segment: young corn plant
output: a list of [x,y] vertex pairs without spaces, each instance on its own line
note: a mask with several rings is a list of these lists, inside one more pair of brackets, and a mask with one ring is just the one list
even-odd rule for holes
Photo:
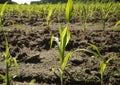
[[119,22],[118,20],[114,26],[115,30],[119,24],[120,26],[120,19]]
[[7,2],[2,6],[0,14],[0,31],[2,29],[3,31],[2,26],[4,25],[3,21],[3,17],[6,5],[7,5]]
[[51,18],[53,11],[52,7],[48,12],[47,18],[46,19],[48,28],[49,27],[52,21],[51,22]]
[[68,0],[66,8],[65,16],[68,24],[69,21],[70,23],[71,16],[72,18],[73,6],[73,1],[72,0]]
[[62,7],[60,3],[58,3],[55,11],[55,14],[58,22],[60,22],[60,18],[62,14]]
[[93,14],[93,5],[89,3],[84,4],[82,3],[83,4],[78,3],[80,4],[78,12],[79,12],[79,17],[81,22],[82,20],[83,26],[82,30],[83,32],[86,31],[87,27],[87,23],[90,18],[92,18]]
[[63,29],[61,26],[59,30],[60,34],[60,41],[59,38],[55,37],[52,37],[51,40],[51,47],[54,40],[57,44],[58,50],[58,54],[60,61],[61,67],[59,69],[60,73],[60,77],[61,85],[63,85],[63,79],[65,68],[69,59],[69,58],[72,54],[74,52],[71,52],[71,51],[66,54],[65,53],[65,49],[70,39],[70,32],[67,26]]
[[90,50],[86,49],[77,49],[80,50],[85,51],[91,53],[97,57],[99,61],[100,65],[100,71],[101,77],[100,79],[101,85],[105,84],[104,83],[104,75],[106,68],[108,64],[112,59],[116,57],[117,56],[112,56],[106,60],[104,59],[99,50],[94,44],[90,44],[89,42],[89,44],[95,51]]
[[5,38],[6,50],[3,56],[6,68],[6,70],[5,75],[1,74],[0,75],[0,79],[1,77],[6,84],[7,85],[11,85],[12,83],[12,79],[16,76],[13,76],[11,70],[10,72],[10,68],[14,66],[14,68],[15,66],[17,70],[17,62],[16,58],[12,58],[10,55],[9,50],[8,41],[4,31],[2,27],[3,25],[2,19],[5,8],[5,5],[6,7],[7,3],[5,3],[2,8],[2,11],[0,13],[0,27],[2,30]]
[[86,5],[84,7],[83,5],[83,10],[82,11],[84,23],[83,22],[84,26],[82,30],[85,31],[86,31],[87,27],[87,22],[88,18],[92,16],[91,13],[92,8],[91,10],[90,7],[91,6]]
[[13,76],[12,71],[10,71],[11,66],[12,67],[15,67],[17,72],[17,68],[18,66],[16,58],[14,58],[11,56],[10,56],[8,42],[7,38],[5,35],[6,49],[6,50],[3,56],[6,68],[6,70],[5,75],[0,74],[0,76],[4,81],[6,84],[7,85],[12,85],[12,81],[14,77],[15,79],[16,75],[14,75]]
[[105,8],[104,5],[101,5],[101,19],[103,26],[103,30],[105,30],[106,24],[106,22],[109,20],[107,19],[110,12],[111,11],[112,11],[111,7],[112,9],[112,3],[109,3]]
[[[57,44],[58,50],[58,54],[60,61],[60,65],[61,65],[59,69],[58,67],[58,69],[60,73],[60,79],[61,85],[63,85],[64,82],[63,77],[64,79],[65,68],[69,59],[73,52],[74,51],[71,51],[66,54],[65,51],[66,47],[69,42],[70,38],[70,32],[68,26],[67,26],[64,28],[63,29],[61,25],[60,24],[59,30],[60,38],[56,37],[52,37],[50,42],[50,46],[52,46],[54,40]],[[70,18],[72,17],[73,4],[72,0],[68,0],[66,10],[66,14],[65,12],[67,22],[70,22]]]

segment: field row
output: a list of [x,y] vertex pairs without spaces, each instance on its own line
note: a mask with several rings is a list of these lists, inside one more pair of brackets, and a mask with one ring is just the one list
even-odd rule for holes
[[[25,19],[34,21],[38,21],[40,20],[45,21],[49,13],[49,10],[52,10],[52,13],[50,21],[53,22],[65,22],[65,16],[64,18],[66,5],[64,4],[60,4],[61,3],[57,4],[49,4],[33,5],[7,5],[5,11],[4,17],[3,20],[11,20],[11,23],[13,19],[16,18],[19,20],[24,20],[25,22]],[[120,18],[120,3],[75,3],[73,7],[74,11],[73,9],[72,15],[71,22],[82,22],[80,23],[89,22],[99,22],[97,21],[104,22],[114,22],[119,20]],[[0,11],[2,7],[2,5],[1,4],[0,7]]]

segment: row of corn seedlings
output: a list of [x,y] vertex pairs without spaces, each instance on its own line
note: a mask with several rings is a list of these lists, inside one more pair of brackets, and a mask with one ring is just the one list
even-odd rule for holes
[[[91,44],[88,44],[96,50],[95,52],[87,49],[78,49],[74,51],[71,51],[66,54],[65,51],[65,49],[68,43],[69,43],[70,37],[70,31],[68,25],[73,14],[73,2],[72,0],[68,0],[68,2],[66,6],[65,16],[67,24],[65,28],[64,28],[60,25],[59,29],[60,37],[61,38],[53,37],[51,39],[51,47],[54,40],[57,44],[58,48],[58,54],[60,61],[61,66],[58,69],[60,73],[60,77],[61,85],[65,84],[64,83],[64,80],[65,68],[67,65],[67,63],[70,57],[74,52],[79,51],[86,51],[93,54],[98,58],[100,65],[101,82],[101,85],[103,85],[104,78],[103,78],[105,70],[109,61],[113,59],[114,58],[116,57],[114,56],[111,57],[107,60],[105,60],[102,56],[99,50],[95,45]],[[17,63],[16,58],[12,58],[9,54],[10,54],[9,51],[8,41],[3,29],[2,28],[3,23],[2,22],[3,14],[5,9],[5,5],[7,4],[4,4],[2,8],[1,14],[0,17],[0,25],[5,37],[6,47],[6,51],[4,55],[3,55],[6,67],[6,74],[5,76],[1,74],[0,73],[0,77],[6,82],[6,85],[11,85],[13,76],[10,70],[11,67],[13,66],[17,67]],[[84,26],[83,30],[85,31],[86,29],[86,25],[88,18],[92,16],[93,10],[89,10],[91,9],[88,5],[84,5],[82,9],[84,10],[80,11],[82,15]],[[101,8],[102,17],[101,18],[103,25],[103,30],[105,27],[106,17],[107,17],[110,10],[111,10],[111,5],[113,4],[109,4],[110,9],[107,9],[103,8],[103,5]],[[53,8],[50,8],[52,9],[48,11],[47,17],[46,19],[48,27],[50,23],[50,17],[51,17],[53,12]],[[19,9],[20,16],[24,13],[20,10]],[[43,9],[43,10],[47,10],[45,9],[47,8]],[[116,26],[120,23],[118,21],[118,24]],[[99,9],[94,9],[97,10]],[[13,65],[12,63],[13,61]],[[17,8],[18,10],[18,7]]]
[[[106,25],[107,22],[111,21],[116,20],[116,21],[120,19],[119,14],[120,16],[120,10],[119,12],[120,7],[120,3],[108,2],[110,3],[93,3],[95,2],[87,3],[83,3],[77,2],[79,3],[75,3],[74,6],[73,14],[73,18],[79,19],[79,21],[83,23],[83,30],[86,30],[87,26],[87,24],[89,21],[93,22],[97,20],[101,22],[103,26],[103,29],[105,29]],[[47,16],[50,9],[51,11],[51,9],[55,12],[52,12],[51,17],[53,18],[49,19],[53,21],[57,21],[59,22],[61,21],[61,17],[63,17],[65,10],[65,4],[61,4],[60,3],[56,4],[49,4],[33,5],[8,5],[5,10],[6,16],[11,17],[18,17],[18,19],[28,18],[29,20],[33,17],[36,17],[36,19],[46,19],[47,23],[48,23],[49,20],[48,19],[45,18],[49,16]],[[1,4],[0,6],[2,6]],[[64,18],[65,20],[65,17]]]
[[1,12],[0,13],[0,30],[3,31],[4,36],[5,40],[6,49],[4,54],[3,55],[4,61],[6,68],[6,70],[5,75],[1,74],[0,73],[0,78],[2,78],[6,84],[7,85],[12,85],[12,82],[13,78],[17,77],[16,76],[16,74],[15,76],[11,70],[12,67],[15,67],[16,69],[15,70],[17,71],[17,62],[16,58],[14,58],[10,55],[9,48],[8,40],[4,31],[3,26],[4,23],[2,22],[3,16],[5,9],[7,3],[5,3],[2,8]]

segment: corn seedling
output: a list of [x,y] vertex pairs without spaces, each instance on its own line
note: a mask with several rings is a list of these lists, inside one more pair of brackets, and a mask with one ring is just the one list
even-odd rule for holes
[[17,8],[18,15],[18,19],[21,20],[22,20],[23,11],[22,8],[21,9],[19,5],[18,4],[16,8]]
[[10,70],[10,68],[14,66],[14,68],[15,66],[17,71],[17,67],[18,67],[16,58],[12,58],[12,56],[10,56],[9,52],[8,41],[6,35],[5,37],[6,46],[6,50],[4,54],[5,55],[3,55],[6,68],[6,71],[5,76],[1,74],[0,75],[0,76],[4,81],[6,84],[7,85],[11,85],[12,83],[13,78],[17,77],[16,76],[15,74],[14,76]]
[[55,14],[58,22],[60,22],[60,17],[62,14],[62,7],[60,3],[58,3],[55,11]]
[[107,17],[108,19],[108,15],[112,9],[111,10],[112,6],[112,3],[109,3],[107,7],[103,7],[105,6],[101,5],[101,19],[103,26],[103,30],[105,30],[106,22],[108,21]]
[[[46,19],[48,14],[49,10],[53,9],[54,13],[51,14],[55,16],[51,16],[56,18],[54,18],[54,21],[56,21],[55,19],[57,18],[59,22],[62,18],[62,20],[67,17],[66,16],[64,17],[62,16],[68,12],[64,13],[64,11],[67,9],[66,4],[62,4],[58,3],[60,4],[48,4],[34,5],[36,4],[32,5],[7,5],[5,13],[6,14],[3,16],[7,17],[6,16],[10,18],[13,18],[14,17],[20,20],[24,20],[23,15],[26,18],[31,19],[31,15],[37,16],[38,18],[36,19],[40,20],[38,19],[42,20]],[[85,12],[83,8],[83,5],[87,10],[87,8],[89,9],[87,14],[88,15],[87,20],[88,22],[91,18],[91,13],[93,13],[92,15],[92,19],[94,19],[93,22],[95,19],[95,22],[99,20],[101,20],[101,21],[103,25],[102,19],[104,19],[106,20],[106,22],[115,20],[119,20],[120,16],[119,18],[120,13],[119,8],[120,10],[120,4],[118,3],[111,3],[113,2],[105,3],[96,2],[84,3],[83,2],[81,3],[78,2],[74,4],[74,10],[77,10],[75,11],[74,11],[69,15],[73,16],[73,20],[75,17],[75,19],[79,19],[79,21],[84,23],[84,17],[83,12]],[[0,4],[0,11],[2,7],[2,4]],[[107,15],[106,19],[105,19],[105,15]],[[51,23],[51,18],[50,21]],[[81,9],[81,13],[80,11]],[[113,5],[110,5],[111,4]],[[53,22],[53,19],[52,20]],[[47,23],[47,20],[46,21]]]
[[[63,81],[64,83],[63,79],[65,70],[65,68],[69,59],[73,52],[71,51],[66,54],[65,55],[65,50],[68,43],[69,43],[70,37],[70,32],[68,28],[68,26],[67,26],[63,29],[61,25],[60,24],[59,30],[60,38],[56,37],[52,37],[50,43],[50,48],[52,45],[54,40],[57,44],[58,50],[58,54],[60,61],[61,67],[58,69],[60,73],[60,77],[61,85],[63,85]],[[66,10],[66,18],[67,22],[70,22],[70,18],[72,17],[73,4],[72,0],[68,0]]]
[[72,54],[74,52],[71,52],[71,51],[66,54],[65,53],[65,49],[70,39],[70,32],[67,26],[63,29],[61,26],[59,30],[60,34],[60,41],[59,38],[55,37],[52,37],[51,40],[51,45],[50,43],[51,47],[54,40],[57,44],[58,50],[58,55],[60,60],[61,68],[59,68],[60,73],[60,77],[61,85],[63,85],[63,79],[65,68],[69,59],[69,58]]
[[2,25],[2,19],[5,8],[5,5],[6,7],[7,3],[5,3],[2,8],[2,10],[0,14],[0,26],[3,32],[5,38],[6,50],[3,56],[6,68],[6,70],[5,75],[0,74],[0,78],[2,78],[6,84],[7,85],[11,85],[12,83],[12,79],[16,76],[13,76],[11,70],[10,72],[10,68],[13,66],[16,67],[17,70],[17,62],[16,58],[12,58],[10,55],[9,50],[8,41],[6,36],[2,27],[3,23]]
[[120,26],[120,20],[118,21],[117,21],[114,27],[116,29],[119,24]]
[[49,27],[49,26],[51,22],[49,21],[52,19],[50,19],[52,15],[53,11],[53,9],[50,9],[48,12],[47,18],[46,19],[48,27]]
[[88,12],[87,14],[88,8],[88,7],[83,6],[83,14],[84,26],[83,31],[85,31],[87,27],[86,28],[87,20],[87,16]]
[[82,10],[82,14],[84,22],[84,24],[83,22],[84,26],[82,30],[85,31],[87,28],[87,22],[88,18],[92,16],[91,12],[92,13],[91,11],[93,10],[89,8],[91,7],[87,5],[84,5]]
[[68,0],[66,8],[66,11],[65,15],[67,22],[70,22],[71,16],[72,18],[73,6],[73,1],[72,0]]
[[0,14],[0,26],[3,31],[2,27],[4,23],[3,22],[3,17],[5,10],[5,8],[7,4],[7,1],[2,7]]
[[99,50],[94,44],[90,44],[89,42],[89,44],[95,51],[90,50],[86,49],[79,49],[77,50],[85,51],[94,55],[98,58],[100,65],[100,71],[101,77],[100,82],[101,80],[101,85],[103,85],[104,80],[104,76],[103,78],[105,71],[105,70],[108,64],[112,59],[116,57],[117,56],[112,56],[106,60],[104,59]]

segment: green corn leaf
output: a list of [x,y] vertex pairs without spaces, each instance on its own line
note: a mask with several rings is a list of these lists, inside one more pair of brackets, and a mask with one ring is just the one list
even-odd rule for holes
[[66,26],[61,35],[61,41],[60,39],[61,45],[61,49],[65,49],[66,42],[67,40],[66,35],[67,37],[67,28]]
[[101,54],[98,48],[93,44],[87,43],[92,47],[94,47],[92,48],[96,50],[98,55],[99,55],[100,58],[101,56]]
[[68,52],[64,59],[62,64],[61,69],[64,71],[65,68],[69,59],[73,52],[69,52],[69,54]]
[[32,79],[29,84],[30,85],[35,85],[33,84],[37,81],[34,79]]
[[0,17],[2,17],[4,13],[5,9],[6,6],[8,2],[6,2],[2,7],[1,14],[0,12]]
[[62,64],[64,56],[63,52],[59,47],[58,49],[58,54],[60,61],[61,65]]
[[66,14],[65,14],[67,22],[70,22],[70,18],[72,17],[73,5],[73,1],[72,0],[68,0],[66,8]]
[[96,56],[100,56],[95,52],[87,49],[78,49],[73,52],[80,51],[84,51],[92,54]]
[[60,43],[62,41],[62,37],[63,35],[62,34],[64,29],[63,28],[61,24],[60,24],[59,28],[60,38]]
[[117,22],[114,27],[116,29],[119,24],[120,26],[120,20],[118,21]]
[[68,43],[70,39],[70,31],[69,31],[67,26],[66,26],[61,35],[61,41],[63,45],[64,48]]
[[63,29],[62,25],[60,23],[59,29],[60,37],[62,35]]
[[102,61],[100,61],[100,72],[102,76],[103,76],[107,65]]
[[66,35],[67,39],[66,44],[67,45],[70,39],[70,31],[67,26],[67,37]]
[[[6,2],[2,7],[0,14],[0,27],[2,24],[2,19],[5,9],[6,6],[8,2]],[[1,29],[2,29],[2,28],[1,27]]]
[[116,57],[117,56],[113,56],[111,57],[104,63],[108,64],[112,59]]
[[6,36],[4,34],[5,38],[6,48],[5,56],[5,59],[8,59],[9,53],[8,41]]
[[6,81],[6,77],[4,75],[0,74],[0,78],[4,80],[5,83]]
[[8,58],[7,60],[6,58],[5,63],[8,64],[8,68],[12,67],[11,66],[11,62]]
[[54,37],[52,37],[50,41],[50,48],[52,48],[53,40],[54,42]]
[[65,47],[64,43],[65,45],[66,40],[65,39],[66,33],[66,29],[63,29],[61,24],[59,29],[60,35],[60,41],[58,49],[59,52],[59,56],[61,64],[62,64],[64,57]]
[[47,20],[48,21],[49,21],[53,11],[51,8],[48,13]]
[[104,73],[108,63],[110,63],[108,62],[114,58],[116,57],[110,57],[107,61],[103,62],[105,61],[100,61],[100,72],[103,78]]
[[66,26],[63,31],[60,37],[61,41],[60,39],[61,44],[60,42],[60,48],[61,56],[62,58],[60,59],[62,59],[61,62],[62,63],[64,59],[64,56],[65,48],[68,43],[70,39],[70,33],[67,26]]
[[18,67],[17,61],[16,58],[13,58],[13,63],[16,68]]
[[64,40],[64,39],[67,33],[67,27],[65,27],[61,34],[61,41],[63,44]]

